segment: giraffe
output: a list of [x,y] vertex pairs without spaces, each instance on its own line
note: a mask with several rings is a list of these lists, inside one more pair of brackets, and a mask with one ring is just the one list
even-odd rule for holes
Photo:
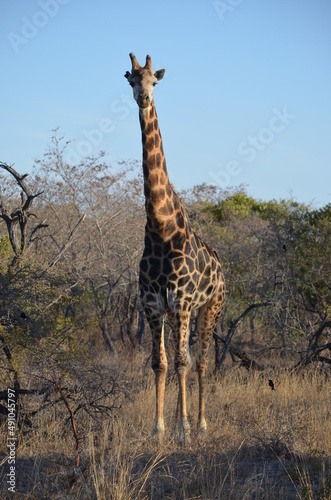
[[159,439],[163,437],[165,429],[163,412],[167,362],[164,338],[164,318],[168,316],[173,333],[175,344],[175,368],[178,378],[178,394],[175,431],[180,441],[190,443],[190,427],[187,414],[186,389],[186,378],[191,364],[188,346],[191,314],[197,316],[198,342],[196,365],[199,383],[198,431],[204,433],[207,429],[205,414],[205,377],[208,360],[208,349],[216,323],[221,314],[225,293],[225,285],[220,263],[216,251],[208,245],[193,231],[184,207],[169,180],[158,121],[153,96],[154,86],[164,77],[165,69],[153,72],[151,58],[147,54],[145,66],[140,66],[134,54],[130,53],[132,68],[131,72],[127,71],[125,76],[133,89],[133,96],[139,107],[139,117],[142,136],[144,188],[146,217],[145,236],[145,246],[140,265],[139,283],[142,305],[152,333],[152,365],[155,375],[156,401],[156,414],[152,433]]

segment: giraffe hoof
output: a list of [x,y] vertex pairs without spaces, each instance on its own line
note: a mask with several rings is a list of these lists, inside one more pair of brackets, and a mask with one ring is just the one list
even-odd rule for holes
[[177,432],[177,425],[175,425],[172,429],[170,435],[170,439],[174,441],[176,440],[178,430]]
[[191,444],[191,437],[189,433],[184,433],[179,435],[179,444],[185,447],[190,446]]
[[207,428],[205,427],[200,427],[202,428],[198,428],[198,433],[197,438],[199,442],[202,442],[206,440],[207,434]]
[[164,426],[160,426],[154,425],[152,432],[152,436],[156,441],[160,442],[163,440],[165,432],[165,430]]
[[179,425],[179,430],[178,439],[179,443],[183,445],[183,446],[187,446],[191,444],[190,430],[190,426],[188,422],[186,421]]
[[206,422],[202,423],[198,423],[197,428],[198,434],[205,435],[206,435],[207,431],[207,427]]

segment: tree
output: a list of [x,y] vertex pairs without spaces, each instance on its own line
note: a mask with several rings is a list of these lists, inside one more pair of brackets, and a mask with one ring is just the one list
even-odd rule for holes
[[136,320],[136,309],[138,297],[138,260],[142,252],[144,215],[141,196],[142,190],[141,181],[135,175],[135,165],[119,165],[116,169],[105,162],[103,153],[98,157],[90,158],[78,165],[68,165],[64,160],[67,143],[55,133],[52,144],[42,160],[37,160],[35,180],[43,186],[44,194],[40,200],[44,203],[51,218],[53,231],[51,239],[47,240],[42,248],[43,253],[51,246],[61,247],[68,231],[72,228],[75,219],[85,211],[87,215],[84,225],[80,229],[79,240],[67,250],[63,261],[67,278],[79,283],[81,292],[90,295],[96,318],[105,343],[112,352],[116,351],[113,339],[117,317],[123,341],[123,325],[127,326],[126,330],[131,343],[133,342],[132,327]]
[[[216,365],[224,361],[224,345],[231,355],[231,350],[228,335],[232,338],[234,333],[248,346],[253,346],[257,341],[268,344],[271,349],[281,353],[284,358],[297,359],[300,366],[314,360],[329,363],[320,352],[329,350],[330,288],[331,269],[329,256],[331,248],[331,219],[329,206],[313,212],[309,207],[291,200],[261,202],[249,197],[241,190],[236,193],[217,193],[205,186],[193,190],[194,195],[190,199],[190,209],[196,229],[217,249],[226,276],[227,294],[224,311],[221,320],[221,330],[228,331],[227,338],[215,334],[216,350]],[[249,309],[253,304],[267,303],[268,307]],[[246,319],[237,323],[244,315]],[[269,350],[262,348],[265,354]]]
[[[20,202],[18,200],[16,195],[12,202],[7,204],[0,187],[0,218],[6,223],[9,240],[14,254],[11,265],[13,266],[17,263],[24,252],[31,244],[37,232],[41,229],[48,226],[43,222],[36,224],[34,228],[30,230],[30,234],[27,235],[29,218],[33,216],[36,217],[31,211],[33,200],[42,194],[42,192],[32,193],[25,180],[28,174],[21,175],[11,166],[0,162],[0,167],[11,174],[21,189]],[[9,188],[13,188],[12,183]],[[2,175],[2,181],[5,179]],[[9,195],[6,199],[9,200]]]

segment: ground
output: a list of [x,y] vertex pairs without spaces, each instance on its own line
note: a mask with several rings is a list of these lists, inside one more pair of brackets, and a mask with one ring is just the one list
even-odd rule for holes
[[138,355],[126,363],[119,363],[118,370],[127,389],[112,419],[102,419],[98,425],[88,420],[76,421],[81,440],[80,467],[75,470],[76,452],[70,425],[63,426],[67,415],[56,410],[44,412],[20,438],[16,454],[16,495],[7,491],[6,478],[8,467],[5,453],[6,445],[6,421],[1,432],[1,477],[0,498],[53,499],[71,498],[88,499],[244,499],[327,499],[331,498],[331,380],[320,371],[311,369],[303,374],[289,374],[285,370],[273,375],[275,391],[268,385],[269,376],[256,372],[249,373],[242,368],[230,367],[215,377],[211,372],[208,376],[207,407],[208,434],[202,440],[195,432],[197,418],[198,396],[197,373],[192,372],[189,382],[189,412],[192,429],[192,444],[186,448],[171,440],[170,434],[175,412],[177,388],[175,378],[170,369],[166,390],[165,420],[167,429],[163,444],[156,443],[150,436],[154,415],[154,373]]

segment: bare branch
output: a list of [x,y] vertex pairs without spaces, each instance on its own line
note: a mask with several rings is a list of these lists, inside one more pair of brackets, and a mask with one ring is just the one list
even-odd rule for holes
[[13,167],[6,164],[7,163],[0,162],[0,167],[2,168],[12,175],[22,190],[21,197],[21,205],[13,210],[11,214],[9,214],[2,196],[0,192],[0,203],[1,217],[6,223],[10,242],[15,255],[13,260],[12,265],[20,258],[23,253],[26,246],[26,227],[29,215],[28,211],[32,204],[34,198],[43,193],[41,192],[33,195],[24,180],[28,174],[20,175]]
[[55,266],[62,256],[71,245],[73,242],[73,237],[75,234],[80,224],[84,221],[86,217],[86,213],[84,213],[75,226],[72,230],[69,236],[67,241],[62,247],[58,254],[54,257],[43,272],[42,275],[43,275],[51,268]]
[[317,360],[321,362],[321,357],[324,362],[328,362],[326,358],[319,356],[320,353],[327,349],[331,349],[331,341],[325,344],[320,346],[318,343],[325,329],[331,328],[331,321],[327,320],[326,316],[325,314],[320,325],[316,331],[312,336],[307,349],[304,354],[301,358],[299,362],[293,367],[292,371],[297,371],[305,367],[312,362]]
[[46,228],[50,226],[47,224],[46,223],[46,218],[45,220],[37,225],[32,231],[30,235],[29,242],[28,244],[32,243],[36,239],[32,237],[36,234],[36,232],[43,228]]
[[80,452],[80,440],[78,434],[73,412],[71,408],[68,400],[64,393],[62,388],[60,384],[56,381],[54,376],[52,374],[52,379],[53,383],[59,392],[61,397],[64,402],[67,409],[69,413],[74,436],[76,443],[76,454],[77,452],[76,461],[76,468],[80,467],[79,466]]
[[[241,361],[241,365],[248,370],[253,368],[258,370],[262,372],[265,368],[264,366],[254,360],[250,359],[246,353],[238,348],[230,344],[229,343],[227,352],[228,352],[233,356],[234,356],[238,357]],[[224,344],[226,344],[226,340],[222,337],[216,332],[214,332],[214,338],[216,337],[218,339]],[[219,369],[220,364],[217,368]]]
[[33,195],[24,180],[29,174],[25,174],[21,175],[13,168],[13,165],[10,166],[5,163],[0,162],[0,167],[7,171],[13,176],[20,187],[26,196],[26,200],[24,200],[24,196],[21,194],[22,203],[21,207],[14,210],[10,217],[14,218],[19,212],[26,212],[30,207],[32,203],[33,199],[41,195],[43,191]]
[[[223,339],[214,331],[214,338],[219,338],[224,344],[223,352],[221,358],[218,363],[217,369],[219,369],[223,363],[230,349],[230,343],[233,336],[237,328],[243,320],[252,310],[261,307],[269,306],[273,303],[269,302],[264,302],[260,303],[256,303],[249,305],[246,309],[231,325],[229,329],[225,339]],[[243,354],[240,355],[241,359],[242,359]]]

